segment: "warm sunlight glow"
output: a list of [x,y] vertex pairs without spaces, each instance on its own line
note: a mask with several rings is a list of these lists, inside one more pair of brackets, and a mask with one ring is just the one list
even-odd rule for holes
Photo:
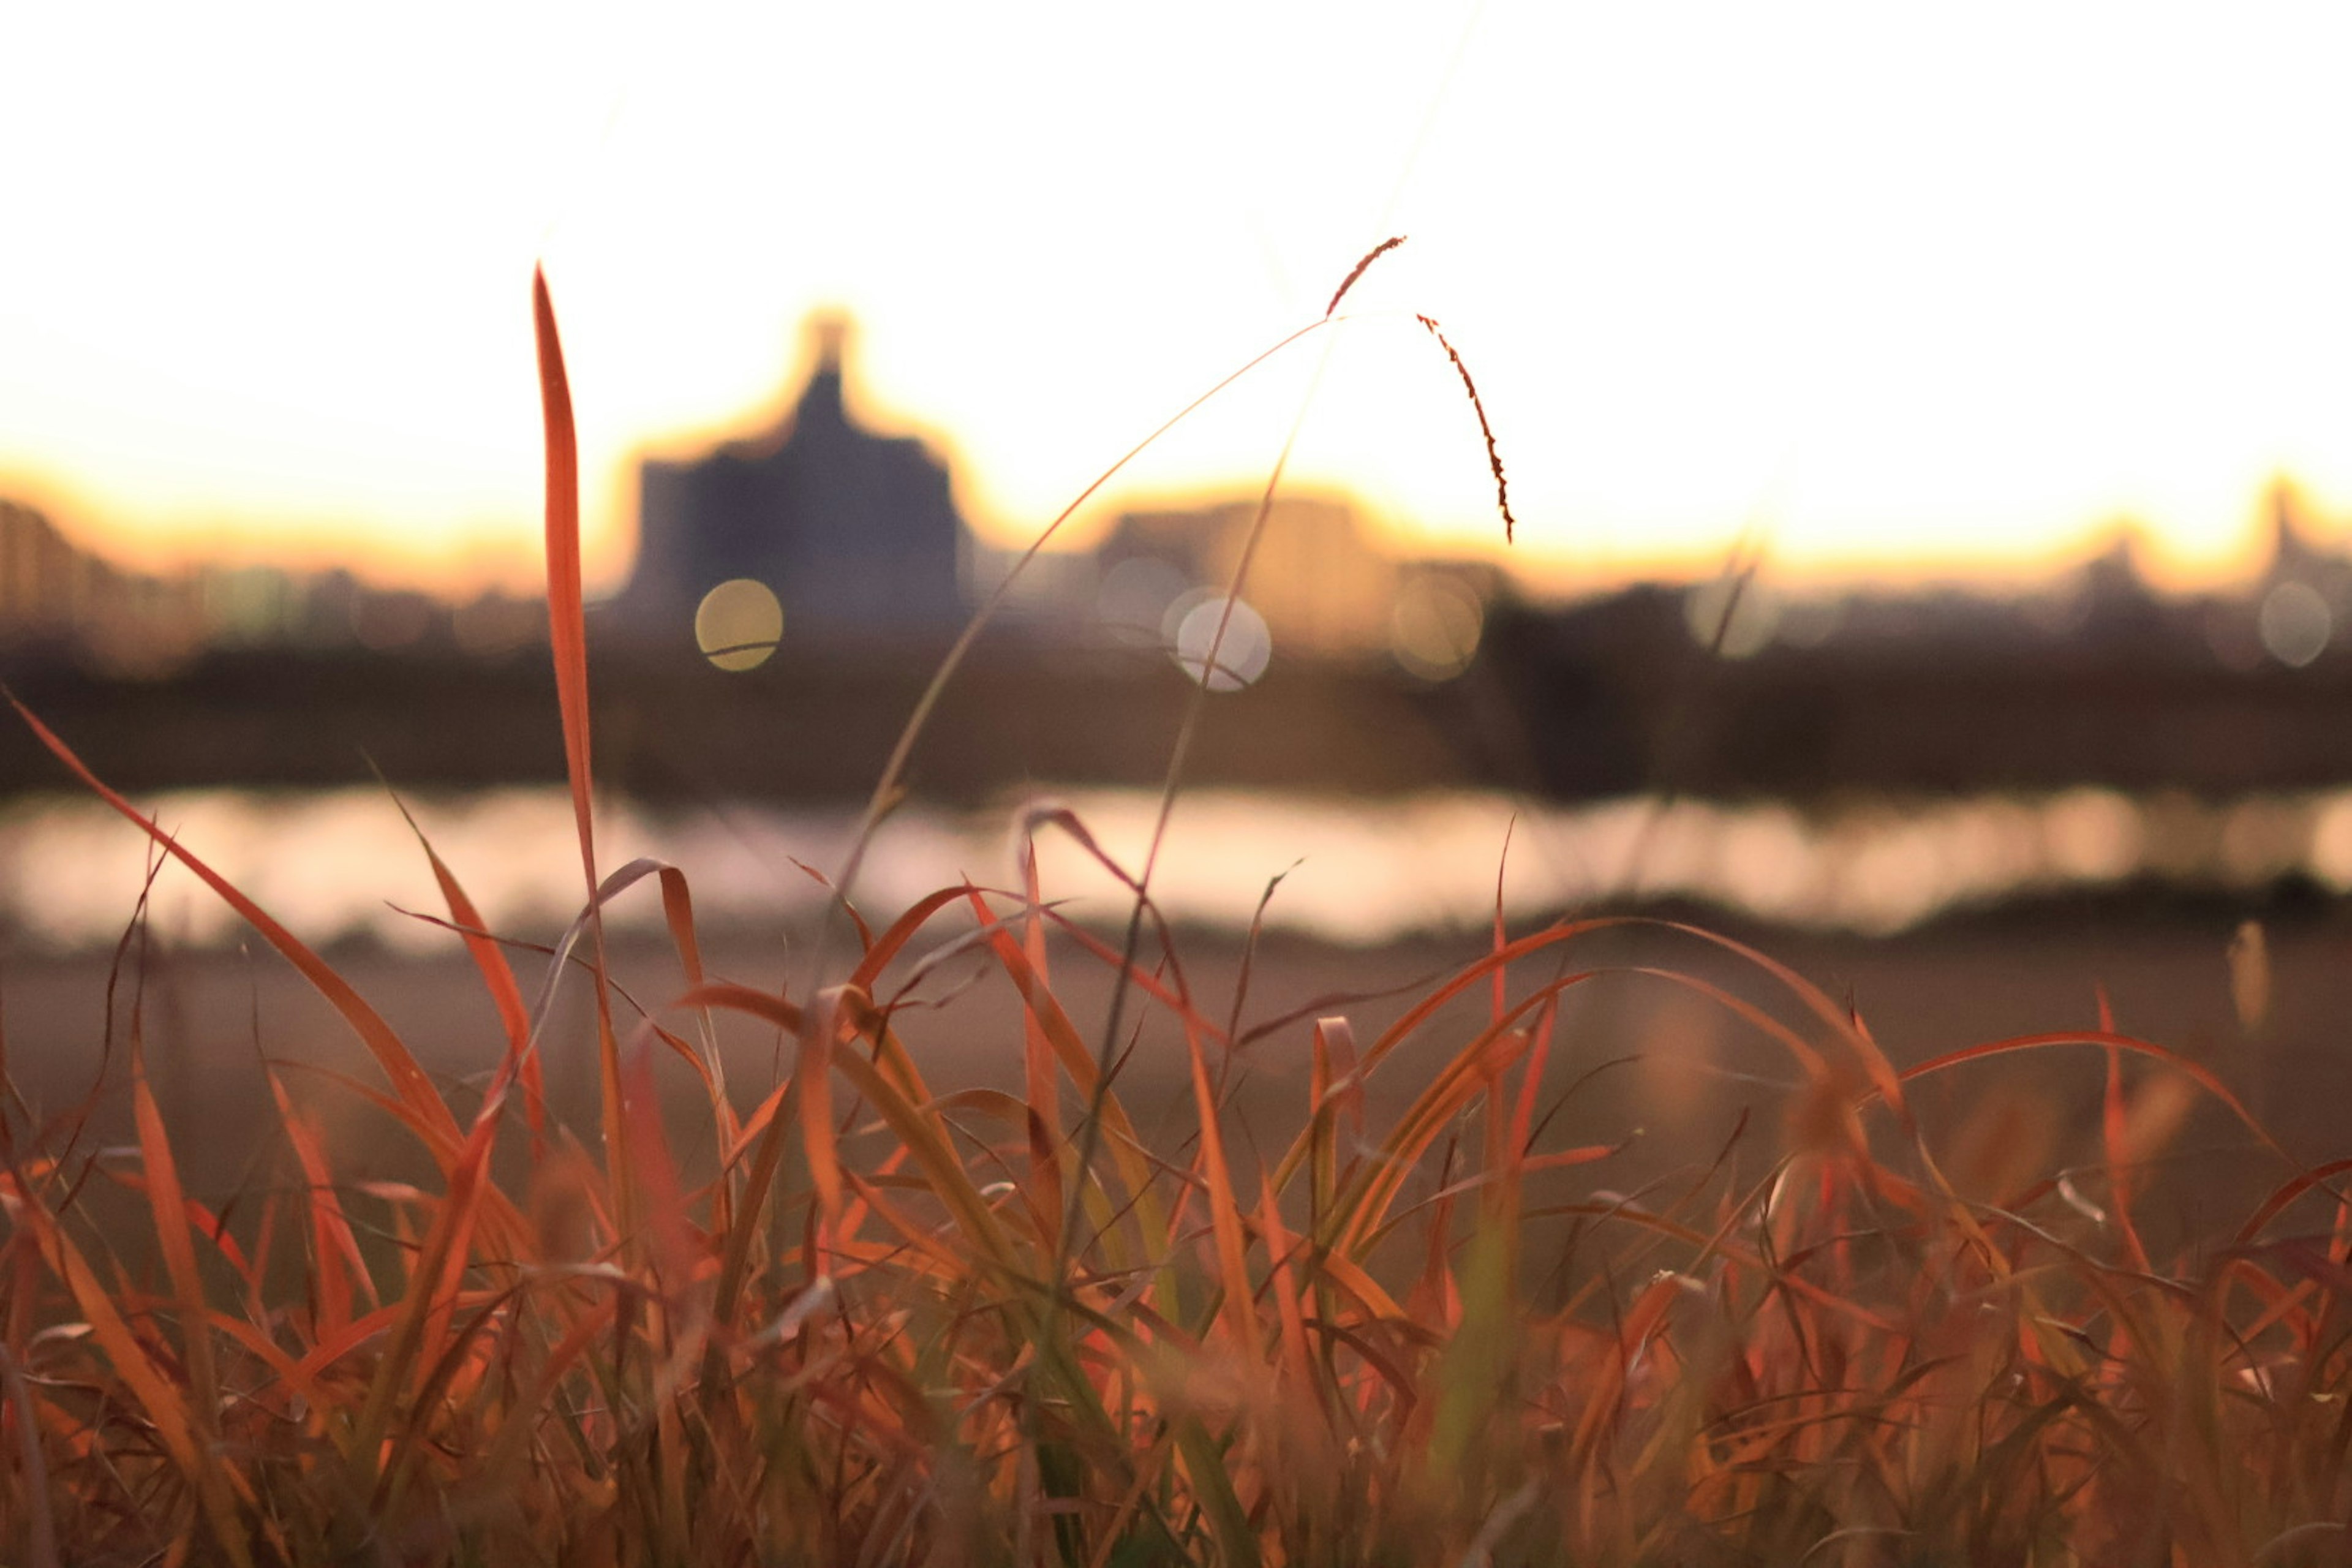
[[1398,592],[1391,616],[1391,648],[1402,667],[1424,680],[1441,681],[1454,678],[1471,665],[1483,634],[1484,609],[1475,595],[1462,584],[1446,578],[1431,577],[1410,581]]
[[1144,458],[1118,494],[1259,485],[1313,384],[1292,477],[1360,496],[1407,551],[1501,552],[1484,446],[1457,380],[1412,312],[1438,318],[1478,377],[1513,483],[1521,567],[1559,587],[1713,567],[1748,528],[1781,572],[1997,573],[2074,559],[2102,524],[2142,521],[2170,578],[2240,567],[2262,484],[2290,471],[2326,514],[2352,509],[2352,292],[2344,286],[2339,63],[2352,52],[2352,16],[2316,3],[2239,10],[1996,4],[1948,13],[1856,4],[1567,8],[1525,0],[1418,7],[1208,5],[1181,19],[1086,5],[769,8],[713,2],[670,8],[426,5],[393,26],[362,12],[243,3],[190,10],[17,6],[0,18],[7,244],[0,248],[0,492],[41,504],[80,536],[145,566],[205,555],[362,569],[438,586],[527,584],[534,570],[539,440],[526,287],[543,255],[564,323],[581,426],[591,576],[616,583],[634,542],[636,460],[754,428],[778,407],[806,312],[836,302],[860,323],[856,401],[883,427],[924,433],[952,463],[964,508],[994,540],[1024,538],[1159,419],[1321,310],[1337,280],[1381,237],[1408,234],[1349,294],[1347,325],[1297,346]]

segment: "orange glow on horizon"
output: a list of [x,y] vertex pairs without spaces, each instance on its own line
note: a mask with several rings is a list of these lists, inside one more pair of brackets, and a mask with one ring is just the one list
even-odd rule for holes
[[2017,579],[2081,561],[2120,517],[2145,520],[2151,574],[2173,587],[2241,575],[2255,563],[2270,476],[2296,475],[2325,543],[2352,501],[2352,297],[2339,280],[2333,63],[2352,53],[2352,17],[2315,1],[2223,18],[2095,0],[2057,14],[2021,2],[1926,16],[1843,0],[1571,13],[1528,0],[1385,10],[1214,1],[1179,28],[1064,4],[991,16],[945,5],[780,15],[721,0],[667,10],[427,6],[412,28],[241,1],[197,17],[159,8],[128,28],[69,7],[22,8],[0,20],[0,51],[35,64],[0,109],[0,142],[39,151],[13,167],[0,270],[0,492],[41,507],[93,548],[142,568],[216,555],[463,591],[537,582],[538,430],[526,293],[544,258],[575,377],[591,581],[616,584],[632,547],[636,463],[764,429],[797,385],[802,320],[826,300],[857,315],[851,395],[876,427],[920,437],[950,461],[963,510],[992,543],[1023,542],[1161,418],[1317,314],[1357,258],[1390,233],[1412,236],[1355,285],[1344,326],[1317,330],[1182,426],[1109,487],[1102,501],[1255,493],[1297,420],[1296,489],[1354,496],[1396,549],[1504,557],[1477,425],[1414,313],[1437,317],[1479,380],[1522,519],[1513,567],[1551,590],[1714,573],[1745,531],[1789,579]]

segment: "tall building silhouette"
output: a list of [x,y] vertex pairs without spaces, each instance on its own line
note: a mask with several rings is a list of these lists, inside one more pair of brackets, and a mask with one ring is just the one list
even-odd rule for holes
[[947,468],[916,439],[879,436],[853,421],[845,402],[845,319],[828,315],[812,320],[815,367],[789,416],[765,436],[724,446],[704,458],[683,462],[650,460],[642,466],[639,554],[616,608],[640,634],[690,642],[692,616],[704,595],[722,582],[747,577],[766,584],[783,606],[786,642],[932,641],[958,631],[969,612],[960,584],[966,529],[954,505]]

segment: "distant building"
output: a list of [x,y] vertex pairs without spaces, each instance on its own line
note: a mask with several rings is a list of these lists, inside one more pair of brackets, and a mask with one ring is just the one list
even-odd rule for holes
[[[1397,562],[1373,548],[1355,510],[1343,501],[1303,497],[1277,500],[1258,542],[1240,596],[1263,616],[1277,651],[1328,657],[1358,655],[1389,647],[1400,574]],[[1098,617],[1115,626],[1131,626],[1148,637],[1166,631],[1160,618],[1186,595],[1222,593],[1230,583],[1257,516],[1258,501],[1239,500],[1196,509],[1129,511],[1119,518],[1097,552],[1102,574]]]
[[2173,629],[2174,610],[2152,587],[2144,563],[2148,545],[2138,526],[2126,522],[2113,529],[2102,548],[2075,573],[2076,607],[2072,635],[2078,641],[2112,644],[2152,642]]
[[42,513],[21,503],[0,499],[0,643],[71,648],[110,673],[143,677],[163,676],[183,664],[203,645],[205,630],[201,597],[193,576],[163,577],[123,570],[78,547]]
[[97,594],[101,568],[93,558],[77,550],[42,512],[18,502],[0,498],[0,642],[69,637]]
[[966,530],[954,504],[947,468],[915,439],[881,437],[852,422],[844,399],[845,322],[822,317],[814,324],[815,368],[789,417],[763,437],[728,445],[698,460],[645,462],[641,474],[640,542],[631,578],[614,607],[638,635],[689,641],[695,608],[713,587],[735,578],[755,579],[773,592],[784,610],[784,638],[828,641],[936,640],[960,630],[969,612],[960,585]]
[[2308,503],[2294,485],[2282,478],[2268,487],[2263,502],[2269,526],[2270,556],[2254,590],[2258,597],[2282,584],[2297,583],[2308,585],[2338,614],[2352,611],[2352,559],[2318,542]]

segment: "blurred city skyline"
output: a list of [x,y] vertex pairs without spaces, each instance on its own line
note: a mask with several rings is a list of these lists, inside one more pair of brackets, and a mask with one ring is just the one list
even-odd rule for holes
[[1102,517],[1144,496],[1219,497],[1260,483],[1315,381],[1291,471],[1301,489],[1355,495],[1400,554],[1500,552],[1483,447],[1457,383],[1411,313],[1439,317],[1481,382],[1523,521],[1513,566],[1554,589],[1706,574],[1747,531],[1790,576],[2038,576],[2083,557],[2124,520],[2146,530],[2151,575],[2176,586],[2257,570],[2265,485],[2291,474],[2323,522],[2352,510],[2352,302],[2339,265],[2352,225],[2333,200],[2334,82],[2352,20],[2316,5],[2190,20],[2144,6],[1990,6],[1935,18],[1858,5],[1560,9],[1497,0],[1471,6],[1198,10],[1181,29],[1096,8],[759,10],[428,6],[395,30],[292,7],[13,12],[0,46],[30,66],[0,110],[15,167],[0,256],[0,489],[134,570],[212,559],[331,568],[459,595],[537,576],[539,437],[525,288],[543,255],[571,353],[587,473],[590,572],[609,590],[629,568],[639,464],[764,427],[800,382],[799,321],[829,303],[859,321],[862,413],[947,458],[964,516],[999,544],[1027,538],[1145,430],[1320,310],[1356,258],[1391,232],[1412,235],[1349,298],[1360,319],[1300,344],[1187,424],[1114,487]]

